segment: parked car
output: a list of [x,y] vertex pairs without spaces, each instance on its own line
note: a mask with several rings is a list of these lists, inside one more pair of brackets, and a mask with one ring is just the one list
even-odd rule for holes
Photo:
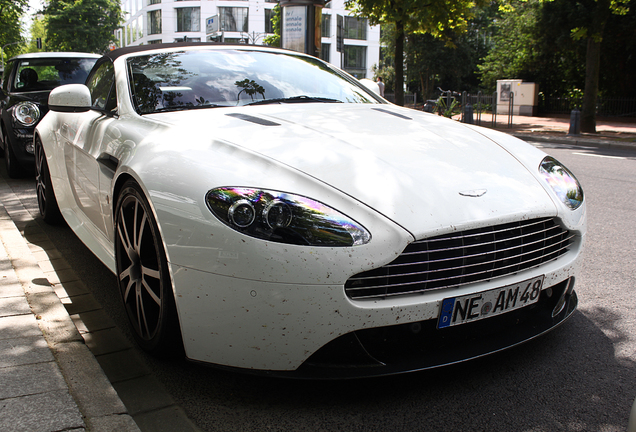
[[455,363],[503,350],[542,335],[564,322],[577,307],[576,283],[586,231],[586,205],[580,183],[566,167],[536,148],[508,135],[390,104],[349,75],[314,57],[275,48],[182,43],[124,48],[110,52],[98,61],[84,85],[76,84],[55,88],[49,98],[50,111],[35,130],[37,200],[44,220],[54,222],[62,216],[88,248],[116,275],[124,306],[137,341],[147,351],[161,355],[183,353],[191,360],[273,375],[334,378],[393,374]]
[[35,126],[48,110],[47,102],[50,91],[60,85],[72,83],[84,83],[87,76],[100,55],[84,53],[60,52],[22,54],[9,60],[5,66],[0,94],[0,144],[9,176],[14,178],[33,171],[34,164],[33,147],[33,134]]

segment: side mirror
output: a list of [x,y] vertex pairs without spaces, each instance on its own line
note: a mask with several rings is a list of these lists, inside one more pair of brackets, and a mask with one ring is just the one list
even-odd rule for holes
[[90,111],[91,107],[91,97],[89,89],[84,84],[70,84],[66,85],[60,86],[52,90],[49,96],[48,105],[50,110],[58,112],[73,112],[73,113]]

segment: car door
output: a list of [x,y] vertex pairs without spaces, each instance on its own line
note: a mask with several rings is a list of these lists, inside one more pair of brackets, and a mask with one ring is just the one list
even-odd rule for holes
[[[108,197],[103,195],[100,190],[100,185],[112,178],[112,171],[104,173],[100,158],[103,149],[117,144],[119,137],[114,126],[117,121],[117,110],[113,64],[109,61],[105,61],[96,66],[87,80],[87,86],[91,94],[92,109],[80,116],[80,120],[76,130],[65,132],[62,127],[61,135],[74,138],[64,140],[64,156],[68,179],[75,204],[82,214],[92,226],[87,228],[92,231],[95,238],[106,243],[112,242],[112,219],[108,202]],[[108,247],[108,243],[102,246]]]

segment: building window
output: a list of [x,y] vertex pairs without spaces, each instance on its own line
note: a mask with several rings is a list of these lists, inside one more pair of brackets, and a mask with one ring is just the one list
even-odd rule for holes
[[151,11],[147,13],[148,34],[162,34],[162,12],[160,9],[158,10]]
[[162,43],[162,40],[160,39],[156,39],[158,40],[150,40],[146,43],[151,44],[158,44]]
[[221,31],[240,32],[248,32],[248,8],[236,7],[219,7],[220,29]]
[[176,8],[177,16],[177,32],[196,32],[200,31],[200,7],[190,7],[188,8]]
[[161,0],[148,0],[148,5],[159,4],[161,3]]
[[356,77],[356,78],[361,79],[366,77],[366,46],[360,46],[344,45],[344,70]]
[[326,62],[330,62],[330,48],[331,44],[326,43],[322,43],[321,46],[321,51],[320,58]]
[[367,20],[363,18],[351,17],[347,16],[345,19],[345,35],[344,37],[349,39],[366,40],[367,38],[366,34],[367,24]]
[[321,31],[321,36],[326,38],[330,38],[331,36],[331,15],[329,14],[322,14]]
[[273,9],[265,9],[265,33],[274,33],[274,31],[272,19],[274,17],[275,13]]

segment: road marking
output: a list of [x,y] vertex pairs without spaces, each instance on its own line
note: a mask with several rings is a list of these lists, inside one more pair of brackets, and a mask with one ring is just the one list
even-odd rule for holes
[[571,154],[577,155],[588,156],[601,158],[620,159],[628,159],[625,157],[619,157],[613,156],[601,155],[589,153],[574,152]]

